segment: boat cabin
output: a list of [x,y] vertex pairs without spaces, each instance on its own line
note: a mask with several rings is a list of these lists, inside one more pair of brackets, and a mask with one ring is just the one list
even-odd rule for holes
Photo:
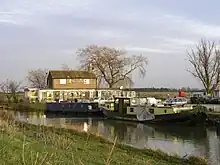
[[143,105],[133,104],[131,102],[131,98],[125,97],[116,97],[115,96],[114,101],[105,102],[105,106],[110,110],[116,112],[117,112],[123,115],[127,114],[130,115],[136,115],[138,110],[140,110],[140,105],[141,107],[143,106],[145,107],[146,105],[141,104]]
[[[146,103],[144,104],[133,104],[132,101],[133,98],[121,97],[116,97],[115,96],[114,101],[105,102],[105,105],[109,110],[120,113],[122,115],[135,115],[135,117],[137,113],[144,108],[146,108]],[[149,108],[149,112],[155,115],[160,115],[169,114],[178,113],[181,111],[185,111],[190,110],[193,108],[190,106],[180,107],[164,106],[162,107],[151,107]]]
[[130,98],[124,97],[115,97],[113,101],[107,101],[105,102],[105,106],[109,109],[115,112],[118,112],[122,114],[126,114],[127,112],[127,107],[130,107]]

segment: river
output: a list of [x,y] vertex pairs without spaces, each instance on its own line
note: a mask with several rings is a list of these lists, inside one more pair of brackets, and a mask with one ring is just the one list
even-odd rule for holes
[[177,154],[181,156],[188,155],[202,156],[208,159],[209,163],[212,165],[220,165],[220,135],[218,135],[215,128],[194,127],[172,126],[149,126],[137,123],[128,122],[120,121],[90,118],[72,118],[48,116],[47,117],[43,114],[32,113],[18,112],[8,112],[11,114],[18,120],[27,122],[33,124],[59,127],[78,130],[79,131],[90,132],[96,135],[102,136],[104,138],[112,141],[116,135],[118,137],[118,141],[124,144],[130,145],[137,148],[146,148],[159,149],[165,152],[172,154]]

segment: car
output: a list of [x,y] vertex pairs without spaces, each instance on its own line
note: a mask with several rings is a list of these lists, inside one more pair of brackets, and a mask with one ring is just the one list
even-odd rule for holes
[[200,94],[194,94],[190,99],[190,103],[193,104],[203,104],[207,102],[208,100],[208,98]]
[[220,98],[216,97],[214,97],[210,99],[210,104],[219,104],[220,102]]
[[167,106],[171,106],[175,105],[180,106],[185,106],[183,105],[187,104],[187,99],[185,98],[179,97],[175,97],[173,98],[167,98],[169,99],[165,100],[164,105]]
[[193,104],[219,104],[220,102],[220,98],[216,97],[208,96],[197,95],[199,94],[195,95],[197,94],[193,95],[190,99],[190,102]]

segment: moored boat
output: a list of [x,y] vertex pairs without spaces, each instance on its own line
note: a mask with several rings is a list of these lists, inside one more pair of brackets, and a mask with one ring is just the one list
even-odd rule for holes
[[199,123],[203,123],[206,119],[206,115],[197,111],[194,111],[194,107],[185,105],[183,106],[163,106],[159,107],[155,106],[154,107],[146,104],[144,105],[132,105],[131,103],[131,99],[129,98],[117,97],[119,98],[115,98],[114,102],[108,104],[104,107],[102,107],[103,114],[109,119],[126,120],[131,121],[140,122],[148,124],[153,123],[153,124],[182,123],[195,124]]
[[46,114],[51,113],[71,114],[71,116],[87,117],[103,117],[103,113],[100,109],[97,103],[81,102],[53,102],[49,103],[46,103],[46,107],[45,112]]

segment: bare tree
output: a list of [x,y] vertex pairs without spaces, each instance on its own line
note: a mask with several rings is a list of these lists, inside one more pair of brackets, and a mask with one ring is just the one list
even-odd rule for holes
[[193,48],[187,51],[188,55],[188,59],[192,67],[192,69],[188,70],[193,76],[199,79],[202,83],[207,93],[208,94],[212,94],[219,84],[220,80],[220,51],[217,46],[215,42],[211,41],[201,40],[199,44],[198,44]]
[[145,77],[146,70],[147,58],[141,55],[126,56],[126,51],[120,50],[113,48],[106,47],[104,46],[91,45],[84,48],[80,49],[76,52],[80,60],[81,66],[82,68],[92,70],[96,75],[98,79],[102,80],[102,79],[108,84],[109,88],[111,88],[120,81],[123,80],[131,75],[134,71],[138,69],[139,70],[141,75]]
[[18,82],[14,80],[9,80],[9,79],[5,81],[0,84],[0,88],[3,93],[5,94],[8,101],[11,101],[12,98],[14,102],[18,101],[17,93],[18,93],[21,88],[21,82]]
[[120,88],[122,86],[125,88],[129,88],[133,86],[134,84],[133,80],[132,80],[131,76],[127,76],[122,80],[118,81],[117,83],[112,86],[115,88]]
[[30,70],[28,73],[28,74],[27,78],[29,82],[32,87],[39,88],[43,89],[47,87],[47,76],[48,70],[46,69],[37,69],[35,70]]

